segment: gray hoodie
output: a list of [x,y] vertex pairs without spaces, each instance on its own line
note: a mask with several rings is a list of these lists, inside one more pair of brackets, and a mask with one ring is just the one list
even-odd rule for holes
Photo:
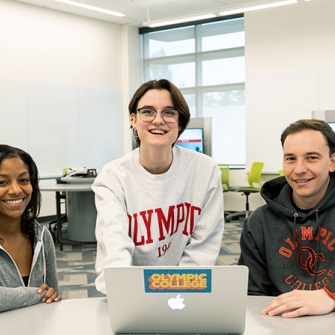
[[239,264],[247,265],[249,269],[249,295],[271,295],[275,296],[295,289],[302,290],[312,290],[321,289],[329,285],[335,286],[335,174],[332,173],[326,194],[316,207],[309,210],[299,210],[292,201],[292,190],[284,176],[266,182],[261,189],[261,194],[267,203],[254,211],[244,223],[243,231],[241,237],[241,253]]
[[47,283],[49,287],[53,287],[58,293],[58,281],[56,267],[55,251],[53,241],[50,232],[42,225],[35,221],[35,230],[34,253],[29,278],[28,287],[25,286],[19,271],[12,257],[0,245],[0,312],[6,311],[23,307],[31,306],[40,302],[45,292],[38,294],[37,290],[43,283]]

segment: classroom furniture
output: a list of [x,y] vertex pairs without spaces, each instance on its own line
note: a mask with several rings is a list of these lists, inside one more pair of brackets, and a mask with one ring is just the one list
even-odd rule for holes
[[[229,164],[218,164],[221,171],[221,177],[222,189],[224,193],[229,192],[229,168],[230,170]],[[224,210],[224,213],[225,217],[226,217],[231,214],[232,214],[232,212]]]
[[[42,303],[29,307],[6,312],[0,313],[1,335],[25,334],[26,335],[42,335],[46,334],[51,335],[72,335],[76,334],[85,335],[112,335],[108,311],[107,298],[70,299],[48,305]],[[291,319],[284,319],[280,316],[271,317],[261,314],[261,311],[274,297],[248,296],[247,300],[246,329],[243,335],[302,335],[333,334],[335,327],[335,315],[333,312],[325,315],[313,316],[308,316]]]
[[223,192],[228,192],[229,190],[229,164],[218,164],[221,171],[221,180]]
[[[49,223],[49,229],[52,234],[53,237],[55,242],[57,241],[58,243],[57,237],[58,239],[58,236],[54,236],[53,229],[56,224],[56,228],[57,226],[57,217],[56,219],[50,222]],[[60,200],[63,200],[64,205],[65,203],[65,209],[66,207],[66,192],[61,192],[60,195]],[[65,214],[62,214],[61,217],[61,223],[66,223],[67,221],[66,208],[65,210]],[[66,172],[71,168],[63,168],[62,175],[63,176],[65,176]],[[57,180],[58,176],[57,178],[52,178]]]
[[261,181],[261,176],[264,164],[264,162],[253,162],[250,171],[248,175],[248,180],[249,186],[231,186],[229,187],[229,191],[234,192],[240,192],[244,194],[246,198],[245,210],[240,212],[236,212],[227,216],[225,221],[229,221],[235,217],[238,217],[243,215],[247,218],[249,214],[249,195],[252,193],[258,193],[260,190],[262,184]]
[[[95,205],[94,194],[91,188],[91,183],[84,183],[78,184],[74,183],[62,184],[58,184],[54,181],[53,183],[45,185],[40,185],[40,191],[51,191],[56,193],[56,207],[57,229],[57,238],[60,245],[60,250],[63,250],[63,244],[72,242],[79,243],[96,242],[95,234],[96,216],[97,214]],[[67,237],[69,241],[64,241],[62,234],[62,226],[61,201],[61,193],[66,192],[66,205],[67,227]]]

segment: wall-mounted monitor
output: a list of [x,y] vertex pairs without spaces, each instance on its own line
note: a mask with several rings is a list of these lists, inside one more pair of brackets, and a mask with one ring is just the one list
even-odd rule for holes
[[192,150],[202,153],[204,152],[204,132],[203,128],[186,128],[180,136],[176,142],[176,145]]

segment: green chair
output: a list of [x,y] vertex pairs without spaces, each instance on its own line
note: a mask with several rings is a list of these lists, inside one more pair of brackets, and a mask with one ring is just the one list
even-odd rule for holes
[[283,169],[279,169],[278,171],[280,176],[284,176],[284,172]]
[[264,163],[265,162],[253,162],[248,177],[249,186],[230,186],[229,189],[230,192],[239,192],[244,193],[242,194],[246,196],[246,202],[245,211],[237,212],[231,214],[226,217],[226,221],[230,221],[232,219],[236,217],[244,216],[247,218],[250,212],[249,207],[249,198],[248,198],[251,193],[256,193],[260,192],[261,184],[262,186],[261,179],[261,174],[263,169]]
[[223,192],[228,192],[229,190],[229,164],[218,164],[221,171],[221,179]]
[[[221,171],[221,177],[222,189],[224,193],[229,192],[229,185],[230,187],[229,180],[229,164],[218,164],[219,167]],[[233,212],[224,210],[224,213],[225,217],[232,214],[232,213]]]

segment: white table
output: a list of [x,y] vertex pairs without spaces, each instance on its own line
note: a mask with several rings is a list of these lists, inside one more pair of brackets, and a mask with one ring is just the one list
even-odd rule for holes
[[[106,298],[89,298],[87,299],[76,299],[64,300],[58,303],[53,303],[49,305],[44,304],[40,304],[21,309],[0,313],[0,335],[21,335],[19,334],[31,335],[112,335],[109,318],[107,302]],[[280,316],[272,317],[262,315],[261,311],[272,298],[270,297],[248,297],[246,321],[246,329],[243,335],[329,335],[335,333],[335,313],[330,313],[326,315],[316,316],[309,316],[291,319],[284,319]]]
[[68,224],[68,232],[67,236],[70,241],[83,243],[88,242],[96,242],[95,234],[96,216],[97,214],[94,199],[94,194],[91,188],[92,182],[88,183],[82,183],[78,184],[74,183],[62,184],[57,184],[55,180],[51,183],[45,184],[41,183],[40,188],[41,192],[48,191],[52,191],[56,193],[56,205],[57,227],[57,234],[60,245],[60,250],[62,250],[62,246],[65,241],[62,239],[61,206],[60,192],[66,192],[66,212]]

